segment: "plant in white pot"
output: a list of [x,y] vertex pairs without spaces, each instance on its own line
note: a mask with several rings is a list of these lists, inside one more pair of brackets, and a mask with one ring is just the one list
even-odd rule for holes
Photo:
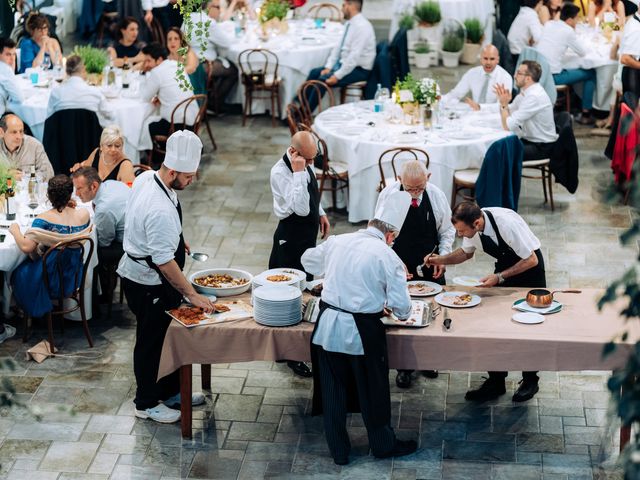
[[466,41],[464,44],[462,55],[460,61],[465,64],[475,64],[478,60],[482,42],[484,35],[484,30],[482,24],[478,18],[470,18],[464,21],[464,25],[466,30]]
[[457,67],[459,63],[459,59],[464,46],[466,35],[465,29],[462,23],[454,19],[447,19],[442,26],[442,34],[441,55],[444,66],[450,68]]
[[418,22],[421,39],[429,42],[433,45],[438,45],[440,35],[438,25],[442,18],[439,2],[432,0],[428,0],[416,5],[414,10],[414,14]]
[[[417,43],[414,48],[415,54],[415,63],[416,67],[421,69],[425,69],[431,66],[432,62],[432,53],[428,43]],[[437,62],[437,56],[436,59]]]

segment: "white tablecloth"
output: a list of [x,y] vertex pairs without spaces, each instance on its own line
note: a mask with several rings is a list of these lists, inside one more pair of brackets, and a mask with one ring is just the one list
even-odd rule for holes
[[[430,158],[429,170],[432,174],[430,181],[443,190],[449,198],[452,193],[454,171],[462,169],[480,167],[486,152],[493,142],[510,134],[501,129],[498,113],[471,112],[465,105],[456,106],[456,114],[462,117],[454,120],[442,119],[441,128],[426,132],[422,126],[409,126],[402,124],[391,124],[384,119],[384,114],[372,113],[372,102],[366,101],[333,107],[319,114],[314,123],[314,130],[326,141],[330,160],[347,163],[349,176],[348,218],[351,223],[370,219],[373,215],[378,194],[377,190],[380,180],[378,159],[385,150],[400,146],[415,147],[425,150]],[[443,111],[441,117],[447,117],[454,112]],[[370,121],[376,126],[369,126]]]
[[[323,67],[333,47],[339,43],[343,34],[343,24],[332,22],[327,22],[324,28],[316,29],[312,20],[306,20],[288,20],[289,29],[286,34],[275,36],[264,42],[260,40],[257,34],[258,25],[250,23],[247,26],[247,34],[241,38],[226,52],[225,56],[237,66],[240,74],[240,67],[238,61],[239,54],[246,49],[255,48],[263,48],[273,51],[278,57],[279,64],[278,75],[281,79],[281,88],[280,92],[282,119],[286,118],[286,105],[292,101],[296,94],[298,87],[305,81],[312,68]],[[240,77],[238,85],[230,95],[229,102],[244,104],[244,90]],[[252,113],[263,113],[270,108],[270,101],[254,101],[252,107]]]
[[[115,124],[121,128],[125,137],[125,154],[134,164],[139,162],[139,151],[152,149],[152,143],[147,127],[150,122],[155,121],[161,117],[154,115],[155,109],[150,103],[143,102],[137,98],[125,97],[121,94],[116,98],[108,99],[114,114],[113,119],[108,119],[98,115],[100,123],[103,127],[108,125]],[[44,125],[47,118],[47,105],[52,88],[57,88],[57,82],[51,82],[49,88],[33,87],[29,79],[21,78],[20,82],[26,101],[21,104],[11,104],[11,108],[31,129],[33,134],[38,140],[42,141],[44,130]],[[134,95],[136,91],[132,91],[129,95]]]

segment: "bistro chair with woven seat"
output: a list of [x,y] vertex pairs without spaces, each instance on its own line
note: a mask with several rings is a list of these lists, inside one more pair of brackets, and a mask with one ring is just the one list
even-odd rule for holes
[[306,123],[301,108],[295,103],[288,104],[286,109],[287,115],[287,122],[290,132],[292,136],[299,131],[302,130],[301,125]]
[[[309,125],[312,125],[314,116],[310,106],[310,98],[314,96],[319,99],[315,110],[320,114],[325,109],[335,106],[335,99],[332,88],[324,82],[319,80],[307,80],[298,88],[297,96],[301,104],[301,109],[304,122]],[[323,108],[323,100],[325,104]]]
[[552,174],[550,167],[551,160],[549,157],[544,159],[523,161],[522,163],[523,173],[525,169],[537,171],[539,173],[526,174],[522,173],[522,178],[541,180],[543,189],[544,201],[545,204],[550,203],[552,213],[555,209],[552,185],[553,185]]
[[[42,276],[45,287],[54,305],[52,310],[46,314],[49,342],[53,352],[55,346],[53,334],[53,316],[60,316],[61,322],[61,331],[64,332],[64,316],[79,309],[85,335],[90,347],[93,347],[93,341],[89,331],[85,309],[85,280],[94,249],[94,241],[87,236],[59,242],[47,250],[42,259]],[[79,255],[84,260],[76,263],[77,267],[72,269],[73,263],[69,260],[71,255]],[[22,341],[27,341],[29,334],[29,317],[25,317],[25,333]],[[65,300],[69,300],[75,304],[68,308],[64,306]],[[69,294],[69,286],[73,287]]]
[[102,12],[96,30],[96,47],[101,48],[106,45],[103,44],[105,32],[111,32],[114,28],[118,22],[119,16],[118,12]]
[[251,116],[253,100],[258,99],[270,99],[271,107],[272,126],[276,127],[276,120],[281,117],[280,91],[281,80],[278,75],[279,61],[278,56],[270,50],[257,48],[259,49],[248,49],[241,52],[238,57],[238,61],[241,72],[241,80],[245,90],[245,101],[243,111],[243,126],[246,126],[246,117]]
[[364,80],[363,81],[355,82],[341,87],[340,94],[340,103],[343,104],[347,102],[347,98],[351,98],[357,101],[364,100],[364,93],[368,82]]
[[[429,168],[429,156],[426,151],[417,148],[405,147],[395,147],[385,151],[379,156],[378,164],[380,175],[379,191],[382,191],[388,184],[398,180],[398,175],[399,165],[396,169],[396,162],[405,162],[411,160],[415,160],[424,162],[427,169]],[[388,171],[388,166],[391,166],[391,172]]]
[[475,192],[476,184],[480,170],[481,169],[464,169],[462,170],[458,170],[454,172],[453,183],[453,192],[451,205],[452,209],[456,204],[456,200],[459,193],[464,190],[468,190],[469,194],[460,194],[465,201],[475,201]]
[[318,19],[325,19],[331,21],[337,22],[341,22],[343,16],[341,11],[337,5],[330,3],[320,3],[315,5],[314,5],[308,10],[307,14],[307,18]]
[[[206,99],[206,95],[205,94],[194,95],[178,103],[172,111],[169,132],[165,135],[156,135],[152,137],[153,149],[150,158],[150,164],[153,165],[154,156],[157,154],[162,157],[165,155],[166,142],[169,136],[179,129],[188,129],[198,134],[202,122],[205,117],[207,104]],[[196,102],[199,109],[195,119],[193,125],[186,125],[186,119],[187,111],[192,102]]]

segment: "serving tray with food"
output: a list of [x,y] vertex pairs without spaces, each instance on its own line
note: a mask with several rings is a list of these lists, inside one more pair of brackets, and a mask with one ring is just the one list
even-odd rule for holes
[[435,297],[435,301],[442,306],[454,308],[468,308],[473,307],[481,303],[481,298],[477,295],[461,291],[450,291],[446,292],[442,292]]
[[443,288],[442,286],[434,282],[424,281],[407,281],[407,287],[409,291],[410,296],[415,297],[425,297],[435,295],[441,292]]
[[185,327],[190,328],[198,326],[215,324],[235,320],[247,319],[253,317],[253,311],[251,306],[242,301],[236,301],[232,302],[219,302],[214,304],[214,312],[210,313],[205,313],[202,308],[192,306],[184,305],[178,308],[167,311],[166,313]]
[[431,303],[427,303],[421,300],[412,300],[412,308],[410,316],[407,320],[399,320],[392,312],[390,315],[381,317],[382,323],[388,326],[418,328],[422,328],[430,325],[433,312]]
[[220,297],[236,295],[246,292],[251,286],[253,276],[248,272],[241,270],[229,268],[219,268],[199,271],[191,274],[189,279],[199,293]]

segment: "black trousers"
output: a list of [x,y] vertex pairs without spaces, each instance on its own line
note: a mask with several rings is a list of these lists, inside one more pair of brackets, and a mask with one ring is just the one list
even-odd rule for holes
[[171,320],[165,312],[167,308],[163,299],[163,289],[162,285],[147,286],[122,278],[122,284],[128,305],[136,317],[136,340],[133,361],[137,387],[134,402],[137,410],[142,410],[156,406],[159,402],[179,393],[180,387],[178,370],[156,382],[161,353],[165,335]]
[[[361,412],[368,436],[370,447],[374,456],[381,456],[389,453],[395,447],[395,434],[390,424],[391,411],[388,412],[388,421],[383,427],[371,427],[371,415],[372,407],[377,399],[366,394],[367,389],[366,382],[366,366],[363,360],[363,356],[348,355],[342,353],[328,352],[318,347],[318,363],[322,394],[323,418],[326,438],[333,459],[347,459],[351,447],[346,427],[347,405],[347,387],[341,379],[346,378],[345,372],[351,371],[355,378]],[[388,383],[387,381],[387,391],[379,394],[389,396]]]
[[106,294],[110,295],[112,293],[105,290],[109,287],[114,288],[116,287],[113,283],[112,285],[115,269],[121,258],[124,253],[122,243],[114,240],[109,246],[103,247],[98,246],[97,251],[99,262],[97,268],[103,295]]
[[540,143],[528,141],[523,139],[522,142],[524,146],[524,154],[523,161],[532,160],[538,160],[543,159],[550,158],[555,143]]

